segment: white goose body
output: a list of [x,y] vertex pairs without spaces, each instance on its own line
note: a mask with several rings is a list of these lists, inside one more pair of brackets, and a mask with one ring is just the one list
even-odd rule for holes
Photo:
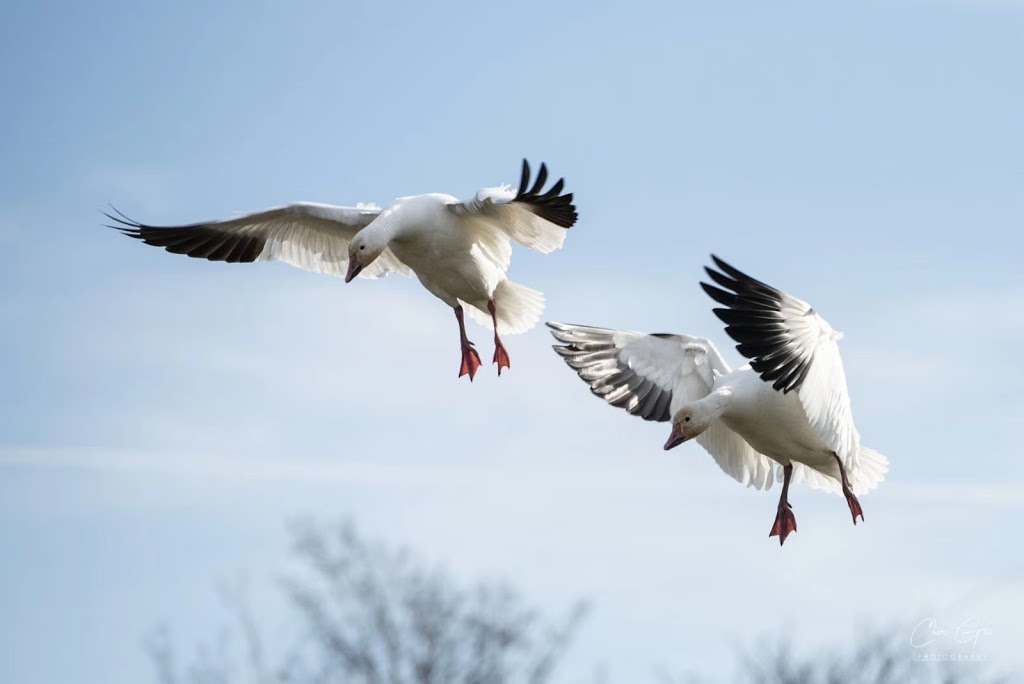
[[347,283],[356,277],[376,278],[392,272],[416,276],[427,290],[453,308],[459,324],[462,361],[459,374],[473,377],[480,365],[479,357],[466,335],[463,316],[465,304],[471,317],[495,331],[495,359],[499,373],[511,363],[498,334],[522,333],[536,325],[545,304],[542,293],[507,280],[513,241],[545,253],[562,247],[566,232],[578,219],[571,193],[563,194],[564,181],[560,179],[544,192],[548,170],[543,163],[531,187],[530,165],[524,160],[518,193],[507,186],[484,189],[465,202],[447,194],[434,193],[400,198],[383,210],[370,204],[347,207],[301,202],[232,218],[177,226],[151,226],[120,216],[107,215],[123,233],[171,252],[214,261],[238,262],[281,261],[303,269],[343,277]]
[[[496,259],[490,257],[480,247],[479,236],[476,231],[466,229],[466,219],[451,212],[449,206],[459,201],[455,197],[442,194],[430,194],[406,198],[401,198],[379,218],[383,232],[387,230],[385,222],[391,219],[397,226],[390,237],[389,247],[398,259],[409,266],[426,289],[453,308],[464,302],[486,313],[486,302],[493,298],[498,285],[507,279],[505,265]],[[376,227],[372,224],[364,230],[371,231]]]
[[812,428],[801,403],[795,393],[778,392],[765,382],[748,365],[718,378],[711,393],[725,393],[727,402],[720,419],[728,428],[741,436],[756,451],[784,466],[794,462],[809,466],[832,477],[838,477],[838,471],[831,450]]

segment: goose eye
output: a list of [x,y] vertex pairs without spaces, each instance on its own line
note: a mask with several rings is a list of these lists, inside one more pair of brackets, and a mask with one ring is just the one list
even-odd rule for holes
[[684,419],[685,422],[689,422],[691,419],[691,417],[690,416],[686,416]]
[[359,247],[360,251],[365,250],[365,245],[362,245]]

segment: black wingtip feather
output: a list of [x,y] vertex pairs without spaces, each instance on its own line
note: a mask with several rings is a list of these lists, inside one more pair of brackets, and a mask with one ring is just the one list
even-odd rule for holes
[[699,283],[706,294],[719,303],[729,307],[736,303],[737,298],[736,295],[709,284],[703,282]]
[[[778,289],[743,272],[713,254],[712,253],[711,257],[717,267],[733,280],[738,288],[731,288],[739,292],[741,289],[749,291],[756,292],[775,298],[781,298],[782,294]],[[710,269],[704,268],[710,273]]]
[[710,297],[727,308],[713,308],[715,315],[726,324],[726,333],[737,342],[736,348],[745,357],[751,360],[751,366],[765,382],[769,382],[775,390],[785,393],[799,388],[806,377],[813,359],[796,345],[781,308],[785,298],[781,291],[748,275],[712,253],[711,258],[716,268],[704,267],[708,276],[718,287],[701,281],[701,286]]
[[100,213],[116,225],[107,224],[103,224],[104,226],[125,232],[131,230],[137,230],[145,226],[142,224],[128,217],[111,204],[110,208],[117,216],[103,210],[99,210]]
[[202,258],[212,261],[223,261],[231,263],[247,263],[257,261],[265,246],[265,239],[259,236],[237,234],[216,229],[207,224],[197,224],[173,227],[162,227],[147,225],[132,219],[111,205],[111,209],[116,215],[101,210],[101,213],[114,223],[105,225],[116,230],[129,237],[140,240],[149,245],[162,248],[171,253],[182,254],[195,258]]
[[735,292],[738,291],[739,284],[733,279],[719,272],[705,266],[705,270],[708,276],[716,283],[722,287]]
[[546,192],[542,193],[543,187],[547,180],[548,171],[545,163],[541,163],[537,177],[530,188],[530,168],[528,162],[524,158],[523,171],[517,195],[513,201],[520,203],[530,208],[533,213],[554,224],[567,229],[573,226],[579,217],[574,205],[572,192],[564,195],[559,194],[564,187],[564,179],[560,179]]
[[531,173],[530,166],[527,159],[524,158],[522,166],[521,178],[517,195],[522,195],[526,193],[527,184],[528,184]]
[[796,376],[783,391],[785,394],[800,387],[805,379],[811,367],[811,363],[804,363]]
[[748,280],[756,282],[760,282],[752,278],[715,255],[713,253],[711,257],[717,267],[724,272],[735,279],[740,281],[744,280]]
[[547,179],[548,171],[545,163],[542,162],[539,171],[532,188],[529,190],[527,194],[538,196],[540,195],[540,191],[546,183]]

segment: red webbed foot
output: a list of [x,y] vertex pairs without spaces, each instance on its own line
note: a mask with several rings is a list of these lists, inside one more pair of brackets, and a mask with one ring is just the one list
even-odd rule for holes
[[780,546],[784,543],[789,534],[797,531],[797,527],[794,513],[789,505],[780,503],[777,515],[769,536],[778,536],[780,540]]
[[482,364],[477,352],[473,347],[471,342],[467,346],[463,346],[462,351],[462,358],[459,375],[460,378],[468,374],[471,381],[473,380],[477,371]]
[[503,368],[510,368],[510,359],[506,349],[501,342],[502,341],[496,339],[494,356],[492,362],[498,364],[498,375],[500,376]]

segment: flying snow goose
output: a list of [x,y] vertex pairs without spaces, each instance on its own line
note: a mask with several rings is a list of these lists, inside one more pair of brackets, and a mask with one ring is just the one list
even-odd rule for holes
[[572,193],[562,194],[563,178],[543,192],[548,173],[543,163],[532,186],[530,166],[524,158],[518,193],[507,186],[483,189],[466,202],[445,194],[427,194],[400,198],[384,210],[370,204],[347,207],[301,202],[226,219],[175,226],[154,226],[137,222],[114,210],[119,216],[106,214],[124,234],[173,253],[226,262],[281,261],[309,271],[344,277],[346,283],[358,276],[376,278],[393,272],[416,275],[425,288],[454,309],[459,326],[462,359],[459,374],[473,379],[482,362],[467,336],[464,321],[464,305],[476,321],[493,328],[498,374],[511,363],[499,334],[517,334],[533,328],[543,311],[544,297],[540,292],[509,281],[506,276],[511,257],[510,238],[529,248],[548,253],[563,246],[566,231],[578,220]]
[[[864,515],[856,495],[876,487],[889,468],[885,456],[862,445],[853,421],[844,370],[837,343],[841,336],[809,304],[751,277],[712,255],[716,269],[705,268],[714,285],[700,283],[707,294],[725,307],[713,309],[750,364],[733,371],[710,340],[686,335],[637,333],[550,322],[554,337],[564,344],[553,347],[599,397],[649,421],[673,421],[666,451],[692,438],[707,450],[725,472],[745,485],[768,490],[777,477],[782,480],[782,491],[770,536],[779,536],[780,546],[797,525],[787,496],[791,480],[845,495],[854,523]],[[781,473],[773,473],[772,460],[780,465]]]

